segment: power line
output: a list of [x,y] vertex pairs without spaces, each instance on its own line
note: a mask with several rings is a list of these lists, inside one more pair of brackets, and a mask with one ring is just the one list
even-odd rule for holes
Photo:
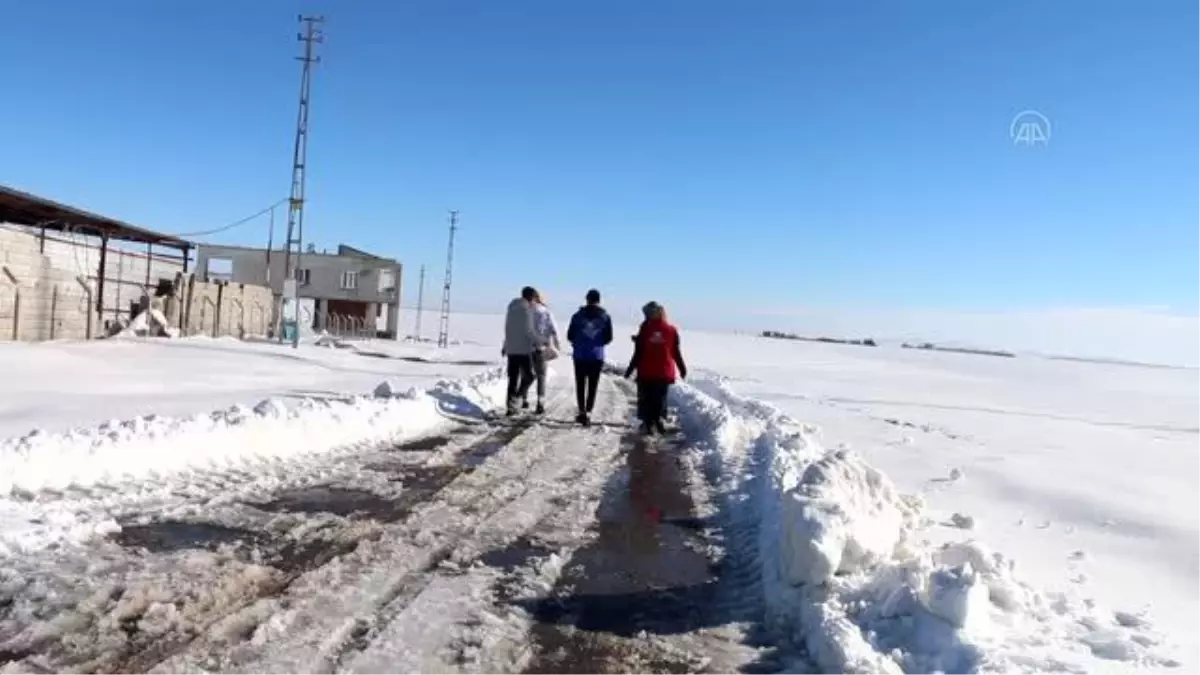
[[447,258],[439,327],[438,347],[448,347],[448,337],[450,306],[450,296],[452,277],[452,268],[454,248],[454,242],[458,219],[458,210],[451,210],[449,220],[449,234]]
[[251,215],[221,227],[209,230],[173,234],[172,236],[183,238],[184,237],[197,237],[215,234],[233,229],[237,227],[245,224],[273,211],[277,207],[288,201],[288,198],[284,198],[276,202]]

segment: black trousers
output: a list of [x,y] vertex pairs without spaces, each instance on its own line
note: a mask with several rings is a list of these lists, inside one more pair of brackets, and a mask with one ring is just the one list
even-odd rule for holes
[[531,363],[532,369],[536,382],[536,391],[537,397],[540,401],[545,398],[546,390],[546,363],[544,354],[540,349],[531,355]]
[[533,363],[533,356],[527,355],[508,355],[507,360],[507,403],[511,407],[516,400],[525,397],[534,380]]
[[598,386],[604,363],[602,360],[586,359],[576,359],[574,363],[574,371],[577,405],[580,413],[591,413],[595,404]]
[[662,422],[666,412],[668,392],[671,384],[664,381],[645,381],[639,380],[637,384],[638,406],[638,416],[644,424],[653,425]]

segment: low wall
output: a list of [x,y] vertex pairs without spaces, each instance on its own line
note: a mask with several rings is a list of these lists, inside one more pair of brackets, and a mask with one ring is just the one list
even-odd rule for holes
[[239,338],[268,335],[274,322],[275,299],[269,287],[220,281],[210,282],[201,281],[191,274],[179,274],[176,279],[173,296],[165,301],[164,313],[173,326],[179,327],[182,335],[232,336]]
[[95,297],[95,283],[85,272],[57,266],[51,257],[43,253],[37,237],[15,230],[0,228],[0,340],[31,341],[59,339],[85,339],[98,336],[101,332]]

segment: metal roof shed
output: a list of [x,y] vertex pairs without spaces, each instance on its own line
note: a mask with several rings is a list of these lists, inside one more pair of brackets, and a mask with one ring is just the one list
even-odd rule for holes
[[195,244],[185,239],[135,226],[121,221],[5,186],[0,184],[0,221],[41,229],[43,236],[46,231],[73,232],[99,238],[101,243],[98,273],[96,304],[98,313],[103,314],[104,282],[109,239],[147,244],[147,256],[151,256],[154,245],[175,249],[181,252],[185,272],[187,268],[188,254]]

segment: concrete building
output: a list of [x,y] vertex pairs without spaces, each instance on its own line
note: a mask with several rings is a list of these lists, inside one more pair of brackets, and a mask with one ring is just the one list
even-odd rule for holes
[[[376,335],[395,339],[399,333],[401,265],[394,259],[377,256],[343,244],[338,246],[337,253],[305,252],[296,271],[301,322],[315,330]],[[206,281],[224,280],[236,283],[267,285],[279,299],[283,291],[285,255],[283,251],[247,247],[202,245],[197,248],[196,274]]]

